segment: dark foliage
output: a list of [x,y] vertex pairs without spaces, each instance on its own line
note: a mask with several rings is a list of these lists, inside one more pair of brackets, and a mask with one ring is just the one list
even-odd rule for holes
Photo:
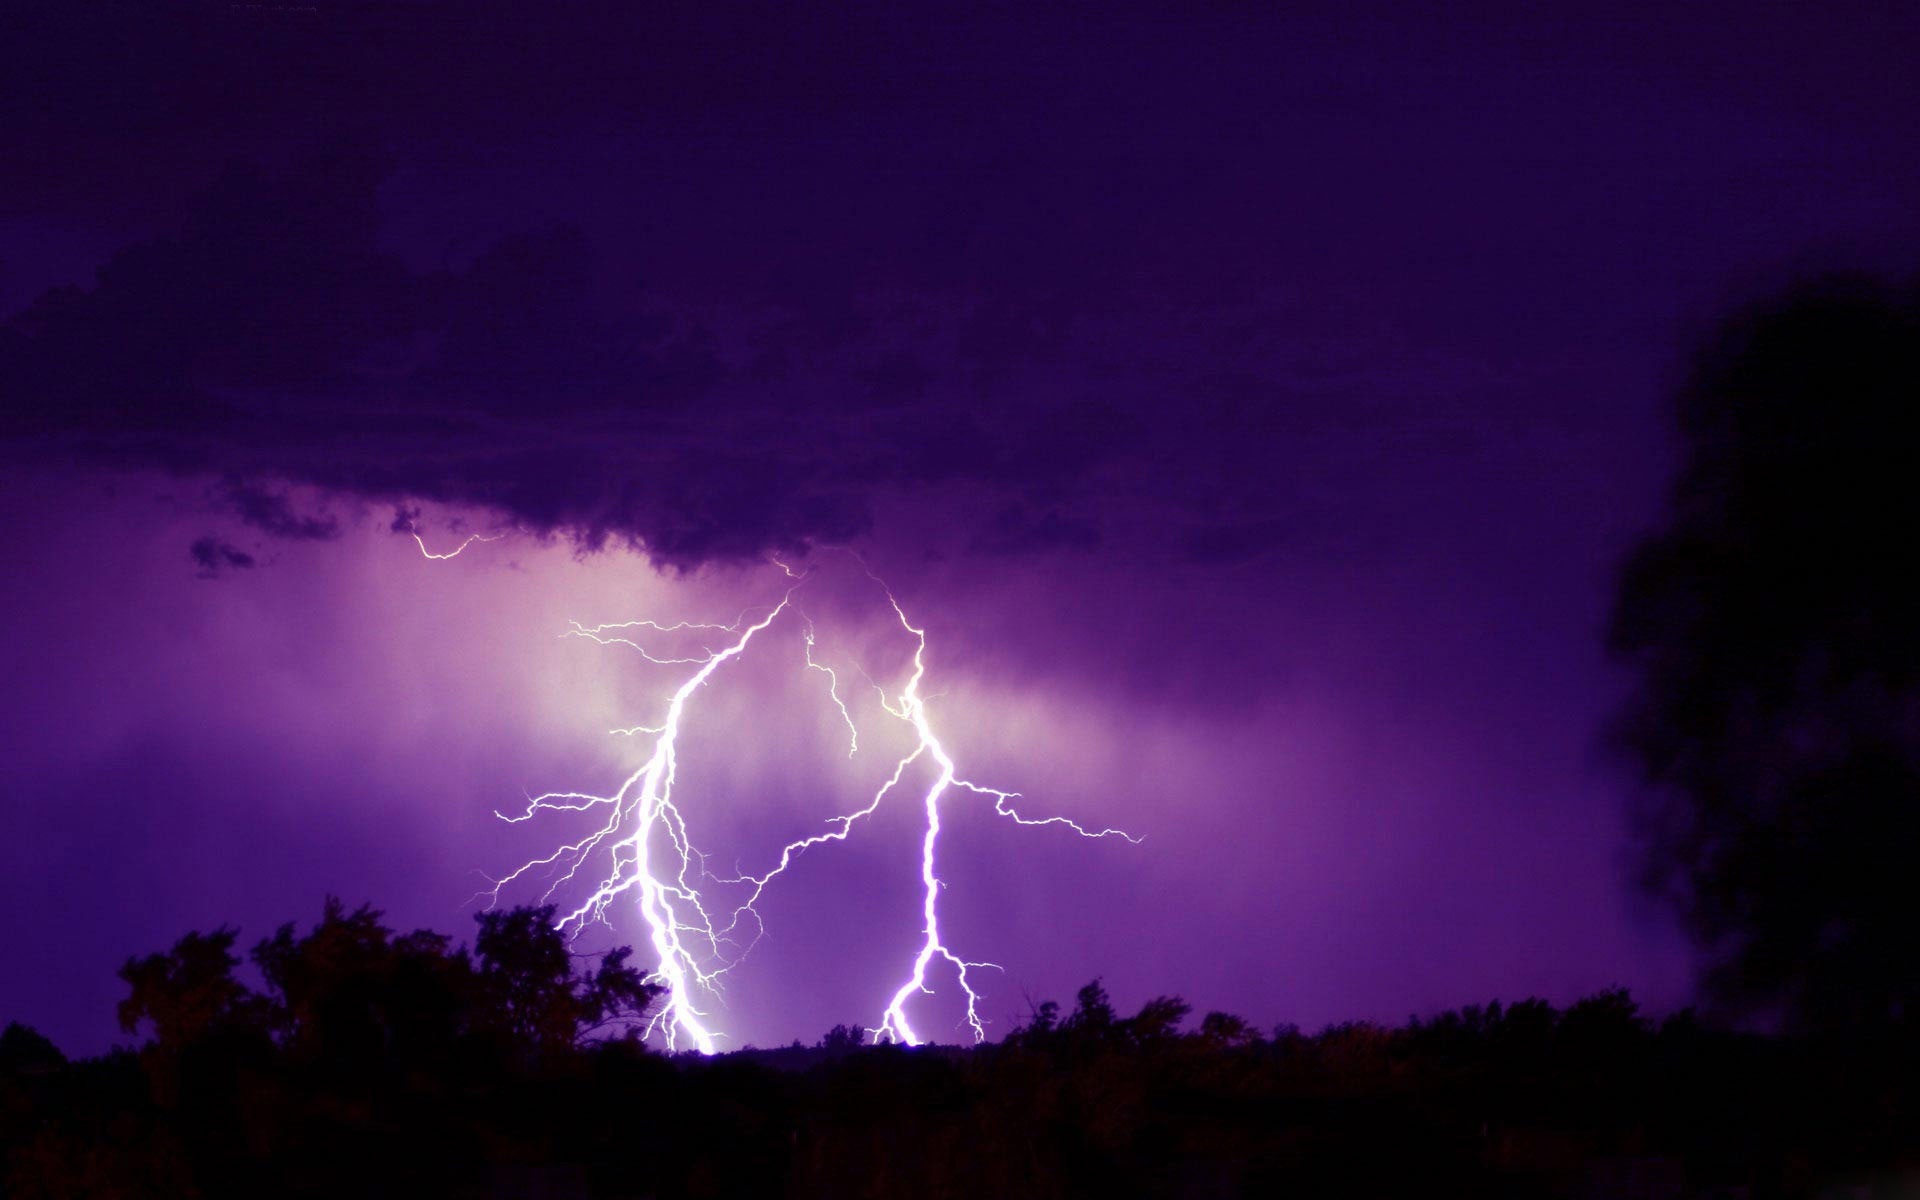
[[1559,1010],[1540,1000],[1470,1007],[1396,1028],[1349,1022],[1310,1036],[1284,1025],[1267,1035],[1233,1014],[1209,1013],[1188,1033],[1184,1001],[1162,996],[1123,1016],[1098,980],[1081,989],[1071,1010],[1043,1002],[1000,1043],[977,1048],[865,1046],[855,1027],[839,1026],[813,1047],[669,1058],[645,1049],[630,1025],[657,996],[617,952],[579,972],[545,909],[485,914],[471,951],[429,931],[394,935],[373,910],[334,903],[305,935],[285,926],[252,950],[260,988],[241,982],[233,929],[186,936],[170,951],[129,962],[123,1020],[149,1037],[139,1048],[76,1063],[18,1024],[0,1033],[0,1197],[770,1197],[1382,1196],[1803,1195],[1892,1181],[1920,1158],[1915,1061],[1885,1047],[1709,1032],[1685,1014],[1653,1026],[1618,989]]
[[[138,1049],[31,1083],[19,1128],[9,1127],[9,1195],[435,1195],[477,1189],[498,1170],[550,1161],[585,1093],[573,1090],[599,1054],[617,1053],[659,994],[616,950],[581,972],[546,908],[482,913],[472,950],[428,930],[396,935],[369,906],[350,910],[330,898],[320,921],[303,935],[290,923],[256,945],[249,956],[262,984],[257,990],[240,979],[235,929],[187,934],[169,951],[131,960],[120,972],[129,989],[118,1013],[125,1030],[148,1037]],[[30,1086],[14,1061],[33,1058],[24,1036],[8,1035],[0,1044],[18,1086]]]
[[1643,818],[1649,882],[1680,903],[1696,940],[1711,953],[1710,997],[1730,1012],[1784,1015],[1800,1027],[1873,1034],[1920,1020],[1920,928],[1911,920],[1912,864],[1920,858],[1920,501],[1920,296],[1856,279],[1824,279],[1731,323],[1703,357],[1677,408],[1686,457],[1663,530],[1640,548],[1624,571],[1610,633],[1611,650],[1638,670],[1639,688],[1619,728],[1621,742],[1653,787]]

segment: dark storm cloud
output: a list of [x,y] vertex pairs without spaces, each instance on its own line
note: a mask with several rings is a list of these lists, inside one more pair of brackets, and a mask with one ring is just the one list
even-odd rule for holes
[[340,535],[339,521],[330,516],[297,512],[288,495],[259,486],[235,481],[223,488],[222,497],[244,523],[274,537],[289,540],[332,540]]
[[[850,540],[867,529],[873,497],[883,489],[974,488],[992,500],[964,545],[992,554],[1091,549],[1101,533],[1076,507],[1094,476],[1120,468],[1122,493],[1135,486],[1125,467],[1151,450],[1159,490],[1224,486],[1217,467],[1230,456],[1259,455],[1271,432],[1243,387],[1234,410],[1185,426],[1178,440],[1129,382],[1080,376],[1063,386],[1035,366],[1059,347],[1019,305],[976,300],[955,312],[908,299],[856,304],[859,320],[823,341],[794,336],[782,312],[740,307],[715,314],[722,331],[638,293],[612,273],[577,227],[503,236],[459,269],[418,271],[381,246],[377,194],[391,161],[365,141],[343,140],[303,153],[281,168],[236,159],[190,202],[177,230],[124,248],[100,268],[93,286],[51,289],[11,320],[0,348],[0,387],[12,400],[0,429],[22,447],[74,450],[115,461],[225,477],[216,493],[243,522],[273,537],[320,541],[338,532],[332,517],[295,512],[284,491],[290,482],[400,504],[419,499],[480,506],[533,533],[567,535],[586,548],[627,540],[676,568]],[[982,322],[998,330],[983,349]]]
[[[678,567],[859,537],[885,495],[943,490],[970,494],[954,545],[992,553],[1086,550],[1104,536],[1089,509],[1143,504],[1185,526],[1266,518],[1274,472],[1242,469],[1295,449],[1274,415],[1289,395],[1260,369],[1259,333],[1207,321],[1224,300],[1256,298],[1263,247],[1244,235],[1266,221],[1244,186],[1283,175],[1260,146],[1271,64],[1249,51],[1191,57],[1213,26],[1139,7],[1090,26],[1063,13],[984,23],[957,9],[904,19],[857,7],[801,15],[775,7],[434,4],[297,7],[29,4],[0,54],[0,95],[21,118],[0,131],[0,149],[47,169],[0,184],[7,208],[141,229],[89,285],[47,291],[0,333],[1,432],[121,460],[242,480],[235,501],[297,482],[394,502],[478,504],[533,532],[636,542]],[[1228,410],[1195,384],[1228,359],[1252,382]],[[432,173],[488,171],[527,173],[469,196]],[[415,225],[384,242],[383,215],[412,204]],[[241,517],[272,534],[300,528],[240,504]],[[677,285],[671,293],[636,285],[643,262]]]
[[213,536],[209,535],[195,540],[189,548],[189,556],[199,569],[197,573],[203,578],[216,578],[223,570],[248,569],[257,565],[253,556]]
[[[181,194],[196,176],[234,152],[297,142],[329,129],[377,129],[403,138],[447,134],[471,144],[592,112],[607,121],[627,121],[665,108],[723,102],[746,87],[789,93],[814,87],[861,52],[851,22],[828,14],[799,15],[780,5],[633,4],[596,0],[566,5],[564,12],[515,0],[323,0],[315,4],[234,4],[213,0],[158,5],[131,0],[76,5],[56,0],[28,0],[9,8],[5,38],[0,38],[0,106],[11,115],[0,133],[0,150],[10,162],[37,164],[37,170],[10,173],[10,195],[90,209],[138,208]],[[833,60],[785,53],[788,42],[838,49]]]
[[719,382],[720,369],[695,332],[649,314],[604,316],[591,299],[590,258],[578,232],[566,229],[502,240],[461,273],[416,274],[377,247],[373,190],[384,170],[375,154],[337,147],[281,172],[235,163],[193,203],[179,233],[127,247],[101,268],[95,287],[50,291],[11,322],[0,382],[10,398],[6,433],[124,460],[230,475],[220,494],[244,522],[278,538],[323,539],[337,532],[331,518],[295,513],[277,480],[365,495],[479,504],[537,532],[570,531],[588,545],[628,537],[679,566],[857,534],[863,523],[859,498],[840,491],[825,463],[784,454],[777,439],[703,434],[703,418],[689,409]]
[[[288,481],[381,498],[479,504],[536,533],[567,532],[588,547],[626,538],[676,566],[856,537],[868,524],[865,489],[874,471],[954,470],[898,420],[877,446],[860,428],[832,422],[798,450],[793,429],[821,400],[801,391],[743,400],[701,328],[623,290],[577,228],[533,218],[456,270],[411,269],[379,243],[378,189],[396,160],[368,147],[394,145],[407,163],[470,157],[589,121],[619,126],[812,95],[828,105],[834,84],[881,61],[851,15],[791,16],[787,9],[585,3],[560,12],[514,3],[392,5],[350,2],[300,6],[26,4],[0,43],[0,156],[40,167],[0,183],[0,211],[162,228],[115,253],[92,285],[45,292],[0,332],[0,432],[34,452],[50,443],[125,462],[234,477],[226,496],[243,520],[275,536],[323,537],[325,520],[298,517],[263,499]],[[887,402],[913,399],[916,375],[906,359],[880,358],[867,381],[835,373],[832,391],[870,390]],[[843,339],[854,326],[831,325],[834,304],[820,296],[806,314],[828,341],[784,335],[755,358],[763,368],[786,354]]]
[[[1595,382],[1566,404],[1534,385],[1611,342],[1649,344],[1665,320],[1641,313],[1684,246],[1744,257],[1759,232],[1804,225],[1806,163],[1859,186],[1858,211],[1897,213],[1911,176],[1874,149],[1916,95],[1891,55],[1903,17],[1866,43],[1789,14],[1760,14],[1732,31],[1713,13],[1661,12],[1658,39],[1638,40],[1607,6],[1546,18],[1488,10],[1354,23],[1334,5],[1264,10],[1137,4],[1002,13],[965,7],[449,3],[33,3],[14,7],[0,48],[0,158],[35,166],[0,178],[0,220],[50,246],[73,225],[122,248],[90,283],[47,290],[0,332],[0,435],[265,488],[297,482],[384,501],[477,504],[532,532],[636,543],[679,567],[851,539],[927,493],[951,493],[951,546],[986,553],[1081,551],[1100,543],[1201,566],[1284,560],[1290,548],[1356,545],[1372,480],[1480,454],[1489,436],[1444,414],[1469,407],[1513,427],[1605,429],[1617,421]],[[25,300],[31,274],[84,280],[49,251],[4,282]]]
[[1065,515],[1056,509],[1036,510],[1017,503],[1002,507],[974,539],[970,548],[977,552],[1000,555],[1022,555],[1062,549],[1088,552],[1101,544],[1102,536],[1097,526],[1090,522]]
[[1196,530],[1187,538],[1185,546],[1186,556],[1191,562],[1207,564],[1232,564],[1256,559],[1279,545],[1288,534],[1288,523],[1278,520],[1264,520],[1237,524],[1227,524]]

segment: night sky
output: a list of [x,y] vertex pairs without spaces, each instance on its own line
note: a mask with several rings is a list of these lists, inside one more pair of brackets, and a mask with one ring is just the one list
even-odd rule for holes
[[[927,632],[930,711],[965,773],[1046,814],[1129,829],[1140,844],[1011,826],[972,796],[948,799],[942,915],[957,949],[1005,968],[981,976],[990,1030],[1100,974],[1122,1008],[1164,991],[1265,1024],[1387,1019],[1493,997],[1571,998],[1620,983],[1658,1012],[1689,1002],[1692,964],[1672,921],[1634,890],[1626,815],[1631,779],[1602,749],[1625,686],[1599,641],[1620,559],[1657,517],[1675,458],[1666,409],[1697,340],[1730,308],[1813,268],[1912,269],[1920,235],[1920,11],[1891,4],[1070,6],[404,2],[92,4],[30,0],[0,20],[0,547],[4,547],[0,1010],[85,1053],[112,1043],[117,966],[194,928],[240,924],[245,944],[335,895],[384,907],[392,923],[467,933],[477,890],[579,826],[497,821],[539,791],[614,788],[641,751],[607,730],[648,720],[686,671],[563,634],[571,621],[724,621],[774,602],[806,565],[820,657],[899,688],[912,651],[863,560]],[[871,793],[906,744],[858,673],[845,672],[859,755],[787,621],[705,687],[684,731],[677,796],[716,874],[747,869]],[[917,810],[906,795],[768,891],[765,936],[733,976],[719,1025],[762,1046],[877,1017],[918,943]],[[959,1041],[952,988],[939,979],[921,1029]]]

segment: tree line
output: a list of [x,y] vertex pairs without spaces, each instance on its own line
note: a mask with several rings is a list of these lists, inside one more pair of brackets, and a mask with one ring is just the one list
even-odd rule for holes
[[1097,980],[1066,1005],[1041,1002],[998,1042],[970,1048],[870,1046],[857,1028],[840,1025],[813,1044],[704,1058],[651,1051],[642,1034],[662,995],[619,951],[578,959],[540,907],[480,914],[471,946],[432,931],[393,932],[374,909],[329,902],[311,929],[284,926],[247,952],[259,985],[242,982],[237,930],[195,933],[124,966],[120,1019],[134,1045],[71,1062],[43,1037],[15,1023],[0,1033],[0,1195],[9,1199],[135,1197],[836,1197],[1410,1195],[1814,1195],[1838,1183],[1872,1183],[1920,1157],[1920,1118],[1911,1087],[1920,1059],[1909,1044],[1716,1031],[1686,1013],[1650,1021],[1624,990],[1608,990],[1561,1009],[1539,999],[1476,1005],[1392,1027],[1352,1021],[1309,1033],[1213,1011],[1200,1017],[1173,995],[1122,1012]]

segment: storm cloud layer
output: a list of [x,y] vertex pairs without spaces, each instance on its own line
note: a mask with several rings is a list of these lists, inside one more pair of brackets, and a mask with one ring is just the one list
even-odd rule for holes
[[[230,480],[222,494],[246,525],[281,539],[327,537],[328,518],[292,513],[274,484],[303,484],[363,498],[473,506],[537,535],[563,533],[590,550],[619,539],[676,568],[850,542],[867,530],[876,493],[968,488],[987,499],[960,544],[989,556],[1090,548],[1103,538],[1091,506],[1125,492],[1191,509],[1263,503],[1274,485],[1249,470],[1271,450],[1278,385],[1229,365],[1155,389],[1125,375],[1126,355],[1070,344],[1065,321],[986,299],[943,310],[929,294],[860,300],[852,328],[819,335],[789,330],[780,310],[730,306],[699,317],[610,291],[586,237],[573,226],[502,238],[459,269],[417,272],[379,244],[377,189],[387,167],[379,152],[352,143],[272,169],[237,160],[191,200],[180,231],[117,251],[89,286],[47,291],[8,324],[0,382],[14,398],[4,432],[21,442]],[[1268,517],[1196,532],[1183,550],[1210,562],[1254,555],[1275,532]],[[1138,333],[1130,319],[1084,317],[1090,335]]]
[[[67,286],[25,293],[0,345],[7,435],[259,486],[287,480],[372,498],[478,505],[501,522],[595,546],[619,538],[678,568],[858,539],[893,497],[938,491],[961,513],[951,548],[996,554],[1086,550],[1111,537],[1156,557],[1226,565],[1323,543],[1374,467],[1331,460],[1325,443],[1357,428],[1453,454],[1450,409],[1473,403],[1521,430],[1611,419],[1543,398],[1577,341],[1634,335],[1591,322],[1610,297],[1661,284],[1607,244],[1639,234],[1583,167],[1626,157],[1678,198],[1751,161],[1813,151],[1794,125],[1845,120],[1863,146],[1907,95],[1860,41],[1815,38],[1783,58],[1785,27],[1711,28],[1706,18],[1661,18],[1678,45],[1765,67],[1779,89],[1667,59],[1603,22],[1409,18],[1353,23],[1307,8],[1286,16],[1134,6],[1090,20],[1058,10],[1024,15],[581,4],[558,16],[515,4],[207,5],[24,5],[6,51],[10,158],[38,164],[5,184],[16,281],[66,276]],[[1802,201],[1792,185],[1717,219],[1723,240]],[[1845,96],[1801,86],[1825,61],[1857,68]],[[76,275],[66,245],[96,246],[98,276]],[[1653,200],[1675,239],[1699,216]],[[1596,303],[1541,307],[1528,294],[1569,290]],[[1512,338],[1547,346],[1515,362]]]
[[12,407],[9,433],[52,436],[102,456],[236,478],[228,495],[243,521],[278,538],[326,536],[325,518],[296,516],[261,481],[304,483],[367,497],[477,505],[542,534],[565,528],[589,546],[624,537],[672,565],[797,547],[814,538],[846,539],[862,529],[860,500],[820,458],[788,453],[777,408],[721,416],[707,403],[724,370],[695,332],[603,315],[589,293],[588,264],[578,234],[566,231],[503,240],[461,272],[416,273],[377,246],[376,165],[357,149],[318,157],[277,173],[237,163],[193,201],[181,233],[124,249],[102,267],[94,288],[50,291],[13,321],[0,385],[27,402]]

